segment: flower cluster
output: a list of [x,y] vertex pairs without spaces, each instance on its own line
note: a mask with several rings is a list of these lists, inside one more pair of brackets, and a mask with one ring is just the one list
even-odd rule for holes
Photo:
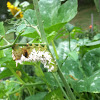
[[[48,69],[48,72],[56,71],[57,69],[56,63],[55,62],[53,58],[52,57],[50,52],[44,49],[44,51],[42,46],[41,48],[43,49],[40,49],[40,47],[38,48],[39,47],[34,48],[30,46],[31,47],[25,48],[19,48],[22,49],[22,52],[18,53],[20,54],[16,53],[18,51],[13,50],[12,53],[13,60],[17,61],[16,62],[16,67],[18,64],[18,63],[22,64],[24,62],[40,62],[45,66],[43,67]],[[15,59],[18,58],[19,57],[19,59]]]
[[11,11],[12,15],[16,17],[17,18],[22,18],[23,16],[21,9],[18,8],[13,5],[9,2],[7,2],[7,6],[10,11]]

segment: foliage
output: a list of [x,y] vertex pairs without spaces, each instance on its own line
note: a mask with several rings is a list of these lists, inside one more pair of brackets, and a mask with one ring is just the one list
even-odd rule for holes
[[[42,42],[41,35],[42,35],[40,29],[42,26],[39,26],[38,18],[35,9],[29,9],[29,5],[24,9],[22,5],[23,14],[23,18],[15,20],[15,17],[10,20],[10,24],[14,23],[11,29],[5,33],[9,36],[14,31],[16,35],[16,39],[12,42],[14,43],[9,43],[4,36],[5,31],[4,30],[3,22],[0,22],[0,68],[6,68],[2,71],[0,71],[0,99],[17,100],[33,100],[31,99],[40,100],[74,100],[70,95],[74,95],[77,100],[99,100],[100,86],[99,87],[100,81],[100,38],[100,34],[96,32],[90,40],[89,36],[85,36],[85,32],[80,28],[72,25],[68,22],[76,16],[77,12],[77,0],[68,0],[63,4],[61,4],[61,0],[40,0],[38,1],[42,21],[43,21],[43,27],[46,33],[46,39],[47,39],[46,43]],[[48,63],[52,61],[55,71],[49,71],[45,67],[49,68],[51,63]],[[20,35],[23,39],[19,40]],[[62,38],[63,36],[67,36],[67,38]],[[90,29],[88,32],[91,35]],[[31,53],[33,55],[30,57]],[[51,60],[48,56],[50,56]],[[48,66],[45,65],[48,64]],[[17,63],[17,68],[16,66]]]
[[100,6],[99,8],[100,2],[99,0],[94,0],[94,2],[98,12],[100,12]]

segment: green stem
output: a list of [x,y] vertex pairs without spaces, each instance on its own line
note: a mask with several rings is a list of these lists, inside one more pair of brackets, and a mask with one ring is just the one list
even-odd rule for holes
[[67,100],[69,100],[69,99],[66,93],[63,89],[58,79],[57,78],[55,73],[52,73],[52,74],[56,80],[61,90],[65,96]]
[[26,77],[29,81],[34,83],[33,79],[32,79],[27,75],[23,69],[21,69],[22,74],[23,72],[24,77]]
[[[9,69],[18,80],[23,84],[25,84],[25,83],[16,73],[13,69],[14,68],[8,67]],[[30,95],[32,94],[29,88],[26,89],[28,90]]]
[[38,0],[33,0],[34,7],[36,11],[37,22],[38,22],[40,33],[41,31],[41,35],[42,41],[47,43],[46,35],[43,27],[42,20],[41,16],[39,11]]
[[71,43],[70,38],[71,40],[70,31],[69,34],[69,49],[71,52]]
[[4,37],[0,35],[1,39],[0,37],[0,42],[2,39],[8,44],[10,44]]
[[[15,45],[22,46],[27,46],[27,44],[32,45],[33,44],[38,46],[40,44],[42,46],[47,45],[43,43],[15,43]],[[2,50],[8,48],[13,47],[13,44],[8,44],[10,45],[0,46],[0,50]]]
[[36,64],[35,63],[35,68],[38,68],[39,71],[39,75],[36,75],[39,77],[45,82],[48,88],[49,92],[51,91],[50,86],[50,85],[46,80],[45,76],[40,66]]
[[[70,88],[70,87],[67,82],[61,71],[62,72],[58,64],[58,73],[62,81],[63,81],[63,84],[64,84],[67,93],[70,99],[71,98],[71,100],[76,100],[73,93],[72,92]],[[56,49],[54,43],[53,43],[53,49],[54,49],[54,51],[56,51]],[[57,52],[55,53],[56,56],[58,56]],[[53,41],[52,41],[53,42]],[[56,57],[57,58],[57,57]],[[57,60],[58,60],[58,59]]]
[[61,69],[60,69],[58,65],[58,73],[61,79],[62,80],[65,87],[65,89],[68,95],[71,100],[76,100],[76,99],[70,88],[70,87],[67,82],[65,78],[62,73]]
[[[35,9],[36,10],[36,14],[39,27],[41,33],[41,37],[43,42],[47,43],[48,48],[49,47],[48,44],[44,30],[41,17],[40,15],[38,3],[38,0],[33,0]],[[58,68],[58,73],[61,78],[65,86],[66,91],[67,91],[68,95],[71,99],[72,100],[76,100],[71,90],[64,77],[59,67]],[[64,82],[65,82],[66,83],[64,83]],[[67,89],[67,88],[68,88],[69,89]]]
[[14,68],[8,67],[9,69],[18,80],[23,84],[25,84],[25,83],[16,73],[13,69]]
[[19,38],[22,33],[19,33],[14,42],[13,43],[14,46],[15,44]]
[[56,49],[53,39],[51,42],[54,49],[54,54],[55,52],[56,59],[59,59]]
[[18,89],[14,91],[9,93],[9,95],[10,95],[22,90],[23,89],[28,86],[35,86],[40,85],[44,85],[46,83],[39,82],[37,83],[26,83],[21,87]]
[[0,35],[0,43],[3,39],[3,36]]
[[41,34],[37,26],[33,26],[33,25],[29,23],[27,19],[23,19],[28,22],[28,23],[29,24],[25,23],[27,27],[31,27],[35,29],[40,36],[41,38]]
[[[37,21],[38,21],[39,28],[41,33],[41,37],[43,42],[46,42],[48,47],[50,47],[48,46],[48,42],[47,42],[46,35],[45,35],[44,28],[43,28],[42,20],[40,15],[40,12],[39,12],[38,0],[34,0],[33,2],[34,2],[34,6],[36,11]],[[72,98],[71,100],[75,100],[75,98],[72,92],[70,89],[69,85],[67,83],[61,71],[60,68],[58,68],[58,73],[64,83],[65,82],[64,84],[66,88],[66,90],[70,98]],[[67,89],[68,88],[68,90]],[[57,54],[57,53],[56,53]],[[57,56],[57,55],[56,55]],[[66,86],[67,85],[67,86]]]

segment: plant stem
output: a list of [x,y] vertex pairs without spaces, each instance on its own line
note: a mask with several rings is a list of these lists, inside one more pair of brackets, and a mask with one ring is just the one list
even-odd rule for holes
[[22,74],[24,74],[24,77],[28,78],[29,81],[34,83],[33,79],[29,78],[31,77],[27,75],[23,69],[21,69]]
[[45,82],[48,88],[49,92],[51,91],[50,86],[50,85],[46,80],[45,75],[42,70],[40,66],[40,63],[39,65],[35,64],[35,70],[37,68],[39,71],[39,75],[36,75],[39,77]]
[[71,43],[70,38],[71,40],[70,31],[69,34],[69,49],[71,52]]
[[66,93],[63,89],[58,79],[57,78],[55,73],[52,73],[52,74],[56,80],[61,90],[65,96],[67,100],[69,100],[69,99]]
[[[18,80],[24,85],[25,83],[16,73],[13,69],[14,68],[8,67],[9,69]],[[28,90],[30,95],[32,94],[29,88],[26,89]]]
[[[39,45],[40,44],[42,46],[47,45],[43,43],[15,43],[15,45],[22,46],[27,46],[29,44],[30,45],[34,44],[35,45]],[[13,44],[8,44],[10,45],[0,46],[0,50],[8,48],[13,47]]]
[[9,69],[18,80],[23,84],[25,84],[25,83],[16,73],[13,69],[14,68],[8,67]]
[[14,42],[13,43],[14,46],[15,44],[22,33],[19,33]]
[[34,7],[36,11],[37,22],[38,22],[40,33],[41,31],[41,37],[42,41],[47,43],[46,35],[43,27],[41,16],[39,11],[38,0],[33,0]]
[[[58,73],[62,81],[62,80],[65,87],[65,89],[70,99],[71,98],[71,100],[76,100],[73,93],[72,92],[69,85],[68,84],[65,78],[63,75],[61,70],[58,64]],[[53,43],[53,49],[54,49],[54,51],[56,51],[55,44]],[[55,53],[55,56],[58,56],[57,52]],[[57,59],[58,57],[56,57],[57,60],[59,60]],[[53,42],[53,41],[52,41]]]
[[4,37],[0,35],[1,38],[0,41],[3,39],[7,44],[10,44]]
[[[33,0],[35,9],[36,10],[36,14],[39,27],[41,33],[41,37],[43,42],[47,43],[47,45],[49,48],[48,44],[44,30],[42,23],[42,21],[39,10],[38,1],[39,0]],[[63,82],[65,86],[66,91],[67,91],[68,95],[71,99],[72,100],[76,100],[71,90],[64,77],[62,73],[60,68],[59,67],[58,65],[58,73]],[[68,88],[69,89],[67,89],[67,88]]]
[[33,26],[33,25],[29,23],[27,19],[23,19],[28,22],[28,23],[29,24],[25,23],[27,27],[31,27],[35,29],[40,36],[41,38],[41,34],[37,26]]
[[54,49],[54,54],[55,52],[56,59],[59,59],[56,49],[53,39],[51,42]]
[[65,78],[62,73],[61,69],[60,69],[58,65],[58,73],[61,79],[62,80],[65,87],[65,89],[68,95],[71,100],[76,100],[76,99],[70,88],[70,87],[67,82]]
[[9,95],[13,94],[23,89],[28,86],[35,86],[40,85],[44,85],[46,83],[39,82],[37,83],[25,83],[23,86],[16,90],[12,92],[11,91]]

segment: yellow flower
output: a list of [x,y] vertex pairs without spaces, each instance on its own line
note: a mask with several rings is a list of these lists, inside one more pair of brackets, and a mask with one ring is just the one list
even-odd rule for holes
[[17,18],[22,18],[23,16],[21,9],[18,8],[13,5],[9,2],[7,2],[7,6],[10,11],[11,11],[12,15],[16,17]]

